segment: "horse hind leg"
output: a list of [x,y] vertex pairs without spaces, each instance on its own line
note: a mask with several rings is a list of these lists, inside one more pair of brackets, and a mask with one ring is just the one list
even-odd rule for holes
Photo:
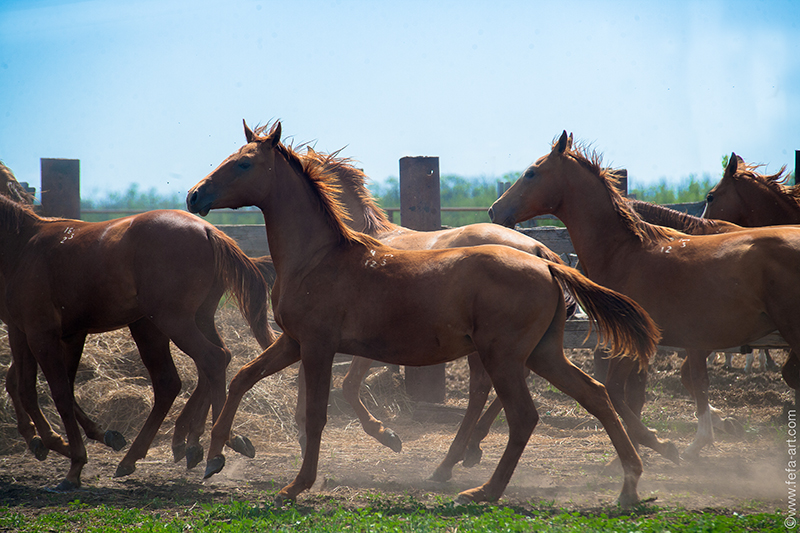
[[697,459],[703,447],[714,444],[714,434],[712,409],[708,401],[708,392],[709,384],[707,367],[705,363],[708,354],[704,351],[698,350],[687,350],[687,356],[681,367],[681,379],[684,385],[694,399],[697,407],[698,429],[694,440],[684,452],[684,457],[691,459]]
[[342,385],[342,391],[345,399],[355,411],[364,431],[385,446],[397,453],[402,452],[402,441],[392,429],[385,427],[383,423],[371,414],[361,400],[359,392],[362,383],[372,364],[372,360],[361,357],[354,357]]
[[[638,482],[643,470],[642,462],[628,435],[619,420],[605,387],[572,364],[564,355],[560,346],[538,346],[528,360],[528,367],[536,373],[549,381],[556,387],[576,400],[590,413],[600,421],[610,438],[617,452],[624,471],[623,487],[619,499],[620,506],[629,506],[639,502],[637,488]],[[614,359],[609,368],[609,379],[613,379],[613,368],[618,360]]]

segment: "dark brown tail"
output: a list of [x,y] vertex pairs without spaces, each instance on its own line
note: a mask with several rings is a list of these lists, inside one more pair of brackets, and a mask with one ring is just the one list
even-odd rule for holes
[[226,290],[234,296],[243,315],[248,322],[257,341],[265,349],[275,342],[277,337],[269,324],[267,311],[271,286],[267,282],[257,264],[240,249],[234,240],[219,230],[213,228],[208,232],[215,254],[216,272],[222,277]]
[[561,283],[568,286],[588,316],[591,323],[598,328],[602,345],[609,347],[613,357],[632,357],[637,359],[641,370],[647,369],[650,356],[654,354],[661,336],[659,328],[642,307],[630,298],[617,292],[599,285],[590,280],[573,268],[549,262],[548,266],[552,275]]

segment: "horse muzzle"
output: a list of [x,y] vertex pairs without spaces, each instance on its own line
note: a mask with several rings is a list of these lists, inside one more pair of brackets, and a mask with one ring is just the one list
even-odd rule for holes
[[187,194],[186,204],[189,212],[198,214],[203,217],[205,217],[211,209],[214,201],[207,195],[205,195],[200,191],[196,189]]

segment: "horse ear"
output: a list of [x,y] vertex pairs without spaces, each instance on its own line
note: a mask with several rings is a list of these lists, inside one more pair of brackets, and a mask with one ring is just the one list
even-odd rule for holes
[[573,134],[571,131],[568,138],[567,149],[571,150],[573,145]]
[[272,132],[268,138],[273,148],[280,142],[281,138],[281,122],[276,122]]
[[738,167],[738,163],[743,160],[736,154],[732,152],[728,162],[728,164],[725,170],[724,175],[728,176],[732,176],[736,174]]
[[568,146],[569,140],[565,129],[562,134],[554,148],[559,154],[563,154]]
[[310,146],[307,146],[307,154],[310,156],[314,156],[316,155],[316,151]]
[[245,120],[243,119],[244,130],[247,143],[251,143],[255,140],[255,136],[253,132],[247,125]]

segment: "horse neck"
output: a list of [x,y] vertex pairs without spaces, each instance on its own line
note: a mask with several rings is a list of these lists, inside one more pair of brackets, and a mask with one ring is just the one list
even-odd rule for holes
[[624,261],[625,254],[641,248],[641,241],[628,226],[616,210],[606,187],[597,176],[580,166],[578,171],[564,174],[561,180],[563,188],[561,201],[553,212],[566,226],[575,250],[584,269],[593,280],[600,282],[615,271],[627,271],[611,267],[615,262]]
[[341,236],[334,228],[320,207],[318,196],[305,176],[301,175],[282,157],[275,157],[275,176],[272,180],[271,191],[257,205],[262,211],[264,217],[270,251],[278,277],[285,279],[312,268],[320,262],[326,253],[343,242]]
[[748,184],[737,194],[743,203],[743,213],[740,225],[753,227],[777,225],[800,224],[800,205],[793,199],[780,194],[764,184],[749,180],[741,180],[742,184]]
[[340,192],[338,196],[350,217],[346,224],[355,231],[370,233],[370,228],[367,222],[367,215],[364,203],[352,184],[340,179]]

